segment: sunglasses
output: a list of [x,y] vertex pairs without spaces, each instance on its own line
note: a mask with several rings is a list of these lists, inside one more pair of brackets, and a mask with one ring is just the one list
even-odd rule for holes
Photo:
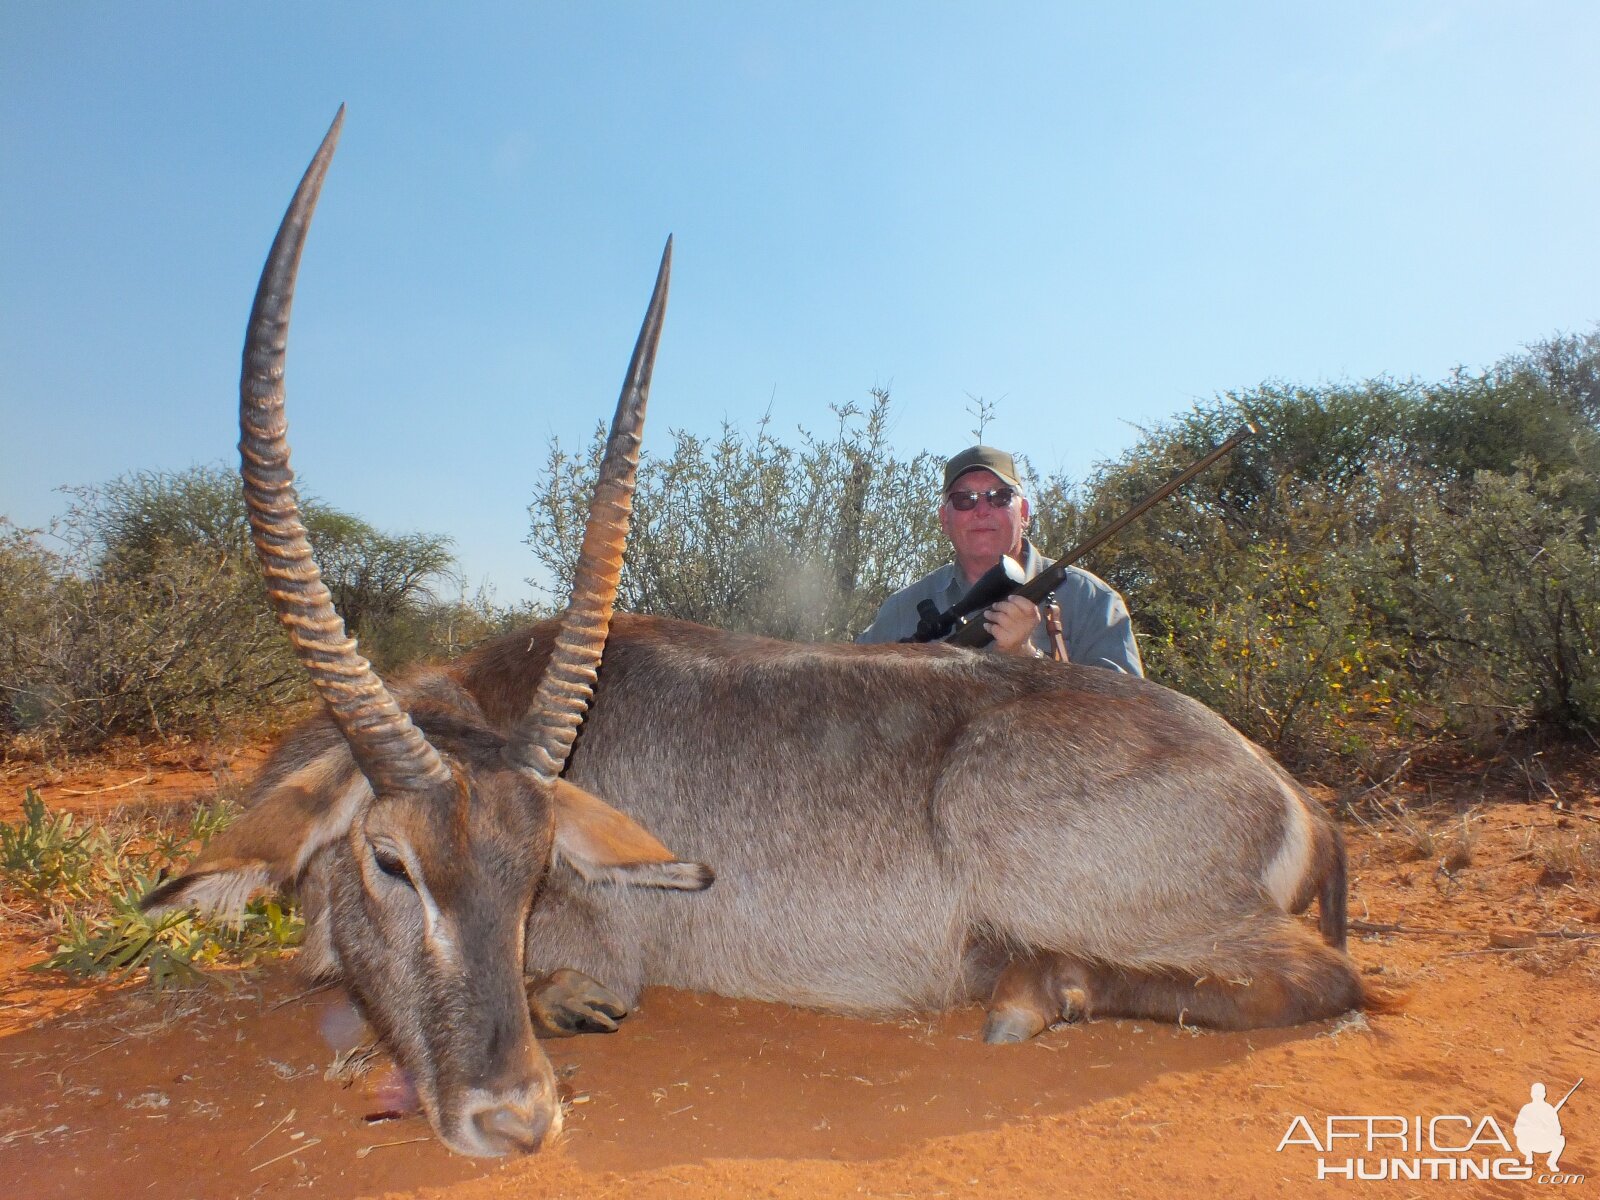
[[981,492],[972,490],[951,491],[946,494],[946,501],[957,511],[966,512],[975,508],[980,498],[986,500],[991,508],[1005,509],[1010,507],[1016,494],[1016,489],[1009,487],[1000,487]]

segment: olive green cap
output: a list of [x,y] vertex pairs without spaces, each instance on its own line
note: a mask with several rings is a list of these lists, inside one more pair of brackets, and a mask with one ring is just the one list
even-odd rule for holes
[[1011,486],[1021,491],[1022,487],[1012,454],[987,446],[979,445],[964,450],[947,461],[944,473],[944,489],[947,493],[954,483],[964,474],[970,471],[980,469],[989,471]]

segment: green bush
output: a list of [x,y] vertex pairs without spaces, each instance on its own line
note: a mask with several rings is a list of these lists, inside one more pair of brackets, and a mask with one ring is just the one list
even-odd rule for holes
[[1430,385],[1380,380],[1361,386],[1302,388],[1274,385],[1209,401],[1151,433],[1074,496],[1080,530],[1110,518],[1216,443],[1249,413],[1262,433],[1098,553],[1091,564],[1129,599],[1150,674],[1212,704],[1253,737],[1299,762],[1340,770],[1369,756],[1373,741],[1394,732],[1427,730],[1458,735],[1486,751],[1517,730],[1582,731],[1600,728],[1595,692],[1600,562],[1594,531],[1600,512],[1600,404],[1596,404],[1600,337],[1549,342],[1481,373]]
[[[940,462],[927,452],[903,461],[887,447],[888,394],[879,389],[868,408],[835,407],[836,431],[827,440],[803,432],[795,448],[778,442],[764,419],[751,437],[726,424],[715,442],[676,432],[670,456],[642,459],[618,604],[625,610],[678,617],[724,628],[800,640],[848,637],[868,625],[885,594],[940,562],[942,552],[935,514]],[[554,581],[551,592],[559,605],[565,601],[605,438],[602,428],[581,458],[552,445],[543,483],[530,507],[530,545]]]
[[1527,463],[1507,475],[1483,471],[1456,497],[1419,504],[1410,552],[1413,568],[1397,570],[1397,588],[1415,644],[1425,655],[1437,692],[1450,718],[1460,727],[1478,730],[1530,724],[1570,730],[1600,729],[1600,545],[1596,542],[1594,517],[1566,506],[1590,481],[1567,472],[1550,475]]
[[522,628],[550,614],[550,610],[530,604],[508,607],[497,604],[488,590],[480,589],[476,594],[447,599],[412,600],[379,625],[361,647],[376,662],[395,665],[452,659],[484,642]]
[[35,664],[52,618],[52,594],[62,570],[61,561],[38,544],[36,532],[22,530],[0,516],[0,737],[7,737],[37,723],[42,717],[42,702],[38,696]]
[[1379,717],[1387,729],[1403,722],[1405,709],[1395,705],[1400,684],[1389,649],[1368,622],[1357,599],[1358,586],[1332,569],[1336,564],[1295,554],[1284,541],[1264,541],[1241,550],[1206,605],[1175,603],[1156,589],[1141,610],[1143,622],[1161,630],[1141,640],[1149,675],[1210,705],[1274,752],[1303,763],[1360,749],[1362,726]]
[[[194,550],[207,557],[241,563],[255,571],[247,512],[237,472],[220,465],[207,465],[176,472],[135,471],[98,486],[66,488],[75,499],[65,519],[63,533],[75,550],[75,561],[92,563],[98,573],[126,578],[144,578],[160,574],[172,550]],[[421,533],[390,534],[308,496],[300,498],[301,515],[323,579],[348,629],[358,637],[371,638],[383,624],[414,606],[435,600],[434,584],[457,582],[451,537]],[[374,657],[381,667],[395,665]]]
[[6,633],[18,648],[15,672],[9,685],[12,729],[38,729],[72,748],[89,748],[117,735],[210,734],[220,725],[282,706],[304,694],[303,674],[263,602],[258,575],[243,562],[194,547],[153,547],[146,572],[102,571],[56,576],[47,588],[48,604],[28,621],[5,613]]
[[[0,731],[11,739],[24,731],[74,750],[92,748],[115,736],[208,735],[227,725],[275,714],[307,693],[304,675],[268,605],[252,549],[240,485],[235,474],[220,467],[198,467],[177,473],[135,472],[99,486],[70,489],[73,505],[54,532],[65,548],[60,554],[44,550],[37,535],[0,522]],[[436,616],[453,632],[466,616],[492,621],[492,605],[442,604],[431,589],[454,575],[448,537],[384,533],[356,518],[307,500],[303,513],[326,581],[348,625],[379,670],[391,669],[435,650],[429,630]]]

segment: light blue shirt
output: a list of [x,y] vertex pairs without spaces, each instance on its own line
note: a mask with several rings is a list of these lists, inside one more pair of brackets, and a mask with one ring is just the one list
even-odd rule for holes
[[[1070,661],[1142,676],[1142,664],[1127,608],[1121,596],[1095,574],[1071,566],[1054,594],[1062,612],[1062,623]],[[870,626],[854,639],[859,643],[896,642],[912,635],[919,624],[918,603],[931,598],[943,612],[961,598],[968,589],[952,562],[886,598]],[[1024,538],[1021,565],[1028,580],[1034,578],[1051,564]],[[1031,634],[1030,642],[1047,657],[1053,653],[1048,634],[1042,621]]]

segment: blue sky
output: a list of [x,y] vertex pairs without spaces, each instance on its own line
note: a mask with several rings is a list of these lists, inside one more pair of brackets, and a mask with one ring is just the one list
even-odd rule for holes
[[830,426],[828,407],[892,388],[897,448],[952,453],[970,441],[969,393],[997,403],[987,438],[1077,477],[1195,399],[1277,378],[1311,383],[1384,374],[1436,378],[1600,319],[1595,197],[1600,195],[1600,6],[1592,3],[882,4],[33,4],[4,0],[0,29],[0,514],[36,526],[65,507],[59,485],[99,482],[126,471],[233,459],[239,346],[257,271],[293,185],[340,102],[347,123],[303,265],[289,363],[291,440],[306,489],[385,528],[451,533],[471,583],[490,582],[503,602],[527,594],[526,508],[552,436],[575,447],[613,403],[663,240],[676,234],[673,293],[653,391],[647,448],[665,446],[669,427],[712,433],[725,417],[748,428],[769,407],[778,433]]

